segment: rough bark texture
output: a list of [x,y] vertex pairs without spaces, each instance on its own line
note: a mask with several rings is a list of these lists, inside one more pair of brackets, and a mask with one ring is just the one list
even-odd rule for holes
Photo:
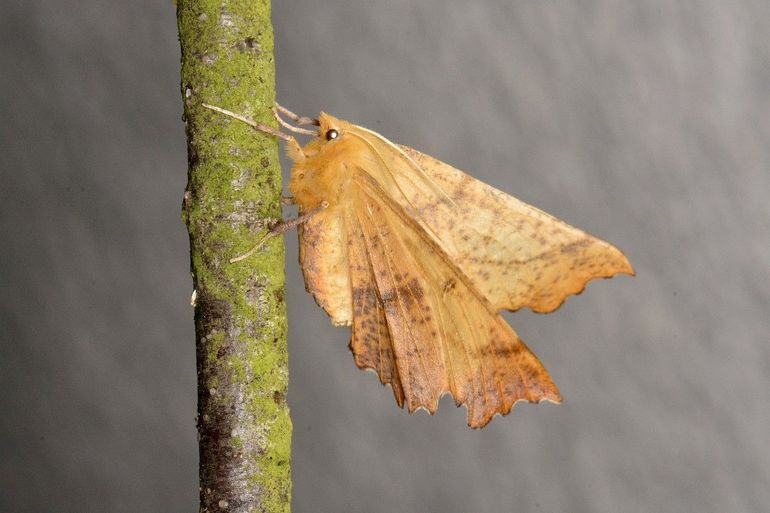
[[263,249],[243,263],[229,264],[228,259],[248,249],[267,226],[281,217],[281,182],[277,143],[273,138],[256,132],[244,124],[202,108],[201,103],[216,104],[273,125],[269,110],[275,100],[273,42],[269,0],[178,0],[178,21],[182,55],[182,91],[188,141],[189,179],[182,212],[190,234],[192,271],[197,298],[195,313],[198,378],[198,422],[200,457],[200,511],[285,512],[290,510],[290,454],[291,424],[285,400],[288,377],[284,293],[284,249],[281,237],[273,238]]

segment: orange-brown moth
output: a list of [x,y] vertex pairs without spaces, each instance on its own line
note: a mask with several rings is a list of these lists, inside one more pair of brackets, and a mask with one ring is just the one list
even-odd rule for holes
[[[307,289],[336,325],[352,326],[350,345],[357,367],[375,370],[383,384],[390,384],[399,407],[406,405],[410,413],[422,407],[433,415],[443,394],[451,393],[457,405],[466,404],[469,427],[483,428],[497,414],[507,415],[518,400],[561,402],[559,391],[538,359],[497,312],[528,307],[537,312],[552,312],[570,295],[580,293],[590,279],[635,273],[625,256],[616,248],[419,151],[393,143],[372,131],[321,112],[318,119],[300,117],[277,105],[272,111],[284,128],[317,137],[302,148],[292,136],[220,108],[205,105],[288,141],[287,154],[294,161],[289,188],[299,209],[299,217],[273,227],[265,238],[298,225],[300,260]],[[281,120],[279,111],[299,125],[317,125],[317,130],[303,129]],[[253,249],[231,261],[242,260],[258,249],[264,239]]]

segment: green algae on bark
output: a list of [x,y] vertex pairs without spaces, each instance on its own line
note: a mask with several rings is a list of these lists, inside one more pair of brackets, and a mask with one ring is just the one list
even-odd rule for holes
[[290,459],[291,423],[285,399],[288,379],[288,364],[284,294],[284,246],[281,238],[275,238],[247,261],[229,265],[228,259],[250,248],[264,228],[281,218],[281,181],[277,143],[273,138],[202,107],[203,103],[218,105],[252,117],[262,123],[275,124],[269,112],[275,98],[275,74],[269,0],[178,0],[177,9],[182,58],[181,88],[188,143],[189,172],[182,213],[190,234],[192,275],[196,294],[195,318],[198,376],[198,422],[200,461],[200,512],[288,512],[290,508]]

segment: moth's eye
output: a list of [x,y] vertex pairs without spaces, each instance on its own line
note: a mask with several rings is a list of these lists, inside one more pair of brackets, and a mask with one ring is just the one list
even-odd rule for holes
[[327,141],[330,141],[337,138],[339,135],[338,131],[334,129],[331,129],[326,132],[325,137]]

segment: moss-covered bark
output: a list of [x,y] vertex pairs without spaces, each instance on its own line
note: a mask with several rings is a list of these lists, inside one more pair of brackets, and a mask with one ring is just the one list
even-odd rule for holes
[[248,115],[263,123],[274,124],[269,112],[275,96],[273,42],[269,0],[178,0],[178,22],[182,54],[182,92],[188,141],[189,179],[182,212],[190,234],[192,271],[197,298],[195,313],[198,377],[198,422],[200,457],[201,511],[285,512],[290,510],[290,453],[291,425],[285,398],[288,378],[284,289],[284,249],[281,237],[273,238],[261,251],[243,263],[229,264],[228,259],[247,250],[265,227],[281,218],[281,185],[277,141],[243,124],[201,107],[206,102]]

